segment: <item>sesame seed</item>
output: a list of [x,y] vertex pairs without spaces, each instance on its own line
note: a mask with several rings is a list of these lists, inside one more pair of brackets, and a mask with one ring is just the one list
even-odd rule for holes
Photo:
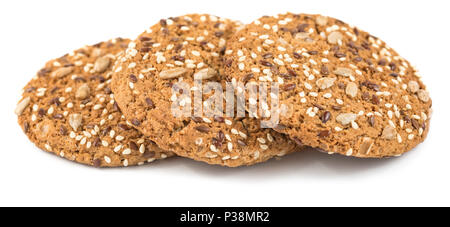
[[260,154],[259,151],[255,151],[254,154],[254,159],[255,159],[259,158]]
[[139,152],[142,154],[146,153],[145,152],[145,145],[143,144],[141,144],[139,148]]
[[306,89],[311,90],[312,88],[312,87],[309,83],[305,82],[304,85]]
[[275,43],[273,40],[267,39],[263,42],[266,43],[264,44],[271,45]]
[[94,110],[98,110],[103,107],[99,104],[97,104],[93,107]]
[[252,68],[251,70],[253,71],[251,72],[258,73],[260,72],[260,69],[258,68]]
[[119,145],[115,147],[113,151],[117,153],[118,152],[122,149],[122,145]]
[[421,114],[422,119],[425,121],[429,118],[428,117],[423,111]]
[[123,155],[127,155],[131,154],[131,150],[132,149],[129,148],[125,149],[122,153]]
[[233,148],[233,144],[230,142],[228,142],[227,145],[228,150],[231,152]]
[[267,143],[266,142],[264,138],[257,138],[258,142],[263,144]]
[[136,63],[134,62],[133,62],[129,64],[128,67],[129,68],[135,68],[136,67]]
[[392,119],[393,117],[393,112],[391,111],[389,111],[387,112],[389,119]]
[[192,51],[191,53],[195,56],[199,57],[200,56],[200,52],[196,51]]
[[277,48],[278,50],[283,52],[286,51],[286,48],[282,47],[283,46],[278,46]]
[[391,120],[389,120],[389,125],[393,127],[393,128],[397,128],[396,127],[393,121]]
[[83,131],[84,136],[88,138],[92,137],[92,136],[89,132],[85,131]]
[[245,67],[244,63],[239,63],[239,65],[238,66],[240,71],[242,71],[246,68]]
[[275,63],[281,66],[285,65],[283,64],[285,63],[281,60],[277,58],[275,58],[274,61]]
[[346,152],[346,156],[351,156],[353,153],[353,149],[351,148]]
[[209,159],[216,158],[218,155],[210,153],[206,153],[205,156],[207,158],[211,158]]
[[271,134],[269,133],[267,133],[267,138],[269,142],[273,142],[274,140]]
[[53,106],[51,106],[48,110],[47,112],[49,115],[53,114],[54,110]]
[[402,138],[400,134],[397,134],[397,139],[398,143],[402,143]]

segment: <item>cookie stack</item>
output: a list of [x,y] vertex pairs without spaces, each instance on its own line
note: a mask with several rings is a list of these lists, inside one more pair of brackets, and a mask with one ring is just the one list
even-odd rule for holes
[[[424,141],[429,129],[432,102],[417,72],[409,63],[378,38],[336,19],[324,16],[289,13],[271,17],[262,17],[247,25],[215,16],[193,14],[161,20],[132,41],[119,38],[85,47],[48,62],[24,88],[23,96],[16,109],[20,125],[30,140],[42,149],[73,161],[97,167],[110,167],[139,165],[176,155],[208,163],[232,167],[255,164],[301,150],[307,145],[320,151],[364,158],[377,158],[399,156]],[[209,107],[207,100],[224,100],[213,104],[221,110],[240,105],[230,100],[229,89],[234,100],[244,100],[244,117],[234,111],[230,114]],[[255,90],[263,91],[262,86],[268,87],[272,106],[286,108],[271,108],[261,97],[253,98],[248,88],[256,84]],[[275,112],[283,114],[268,127],[262,123]],[[222,85],[220,89],[209,92],[207,84]]]

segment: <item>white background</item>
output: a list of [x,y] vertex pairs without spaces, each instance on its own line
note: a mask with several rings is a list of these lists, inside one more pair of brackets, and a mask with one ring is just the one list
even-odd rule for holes
[[[448,72],[449,62],[449,1],[360,1],[298,1],[262,1],[229,0],[225,1],[197,1],[193,0],[175,1],[111,1],[16,1],[0,1],[0,95],[1,99],[0,116],[0,206],[12,205],[53,206],[257,206],[450,206],[450,177],[449,118],[450,114],[449,91],[450,76]],[[16,122],[14,108],[20,97],[20,90],[43,65],[48,60],[62,55],[85,44],[92,44],[118,36],[132,38],[162,18],[190,13],[208,13],[248,22],[263,15],[271,15],[288,11],[299,13],[318,13],[336,17],[380,37],[419,68],[433,99],[434,113],[428,139],[416,149],[400,158],[381,160],[363,160],[317,153],[312,151],[294,154],[279,161],[271,161],[257,166],[232,169],[208,165],[180,158],[173,158],[150,165],[139,167],[117,169],[96,169],[73,163],[39,150],[30,143]]]

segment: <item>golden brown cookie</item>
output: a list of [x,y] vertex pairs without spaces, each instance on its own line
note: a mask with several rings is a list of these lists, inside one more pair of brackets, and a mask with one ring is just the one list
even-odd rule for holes
[[[186,94],[200,88],[194,86],[194,76],[201,79],[205,82],[212,81],[221,82],[221,77],[218,73],[228,38],[237,30],[240,24],[229,20],[209,15],[202,15],[194,14],[162,20],[142,34],[133,42],[129,46],[122,58],[117,61],[114,70],[112,86],[118,104],[126,117],[137,129],[150,138],[163,149],[170,150],[178,155],[191,158],[209,163],[233,167],[243,165],[249,165],[264,161],[272,157],[281,156],[296,149],[296,145],[284,136],[269,129],[262,129],[257,126],[257,122],[219,116],[197,116],[174,116],[171,110],[173,102],[183,102],[183,106],[192,104],[192,94]],[[190,90],[183,92],[187,99],[177,100],[176,94],[172,92],[180,81],[190,86]]]
[[432,102],[425,87],[415,69],[384,42],[376,37],[336,19],[319,15],[293,14],[289,13],[272,17],[263,17],[246,26],[230,39],[228,48],[225,52],[225,65],[223,72],[229,80],[243,83],[258,81],[279,83],[280,91],[279,97],[280,103],[290,107],[291,115],[282,117],[275,129],[289,136],[298,143],[318,148],[327,152],[367,158],[375,158],[400,155],[410,150],[423,141],[428,133]]
[[62,57],[49,61],[24,88],[23,96],[16,109],[19,123],[30,140],[43,150],[54,153],[67,159],[81,163],[98,167],[109,167],[137,165],[172,156],[173,152],[168,152],[161,149],[127,123],[114,100],[110,87],[111,77],[111,69],[117,55],[124,51],[130,40],[118,38],[91,46],[86,46]]

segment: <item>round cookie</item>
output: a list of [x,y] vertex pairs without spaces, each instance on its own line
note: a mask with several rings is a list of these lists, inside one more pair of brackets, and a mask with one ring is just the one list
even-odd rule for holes
[[70,160],[97,167],[110,167],[138,165],[172,156],[173,153],[162,150],[127,123],[114,100],[110,87],[112,66],[118,54],[126,48],[130,40],[118,38],[91,46],[86,46],[62,57],[49,61],[25,87],[22,98],[15,111],[18,116],[18,121],[23,130],[32,142],[45,151],[53,153]]
[[280,103],[290,108],[291,115],[282,117],[274,129],[289,136],[298,143],[314,147],[326,152],[366,158],[375,158],[398,156],[410,150],[423,141],[428,133],[432,102],[416,70],[403,58],[378,38],[336,19],[318,15],[298,15],[289,13],[272,17],[263,17],[247,25],[230,39],[225,55],[223,74],[233,82],[271,81],[278,82],[280,90],[279,97]]
[[[254,128],[253,123],[240,119],[217,117],[177,117],[172,114],[171,109],[173,97],[172,89],[179,80],[194,88],[194,75],[202,77],[203,81],[222,81],[218,73],[228,38],[237,30],[240,24],[229,20],[209,15],[202,15],[194,14],[162,20],[142,34],[133,42],[129,46],[122,58],[117,61],[114,67],[112,87],[118,104],[126,117],[137,129],[150,138],[163,149],[173,151],[178,155],[209,163],[233,167],[244,165],[249,165],[264,161],[272,157],[281,156],[295,149],[296,145],[284,136],[269,129]],[[190,104],[192,99],[188,97],[185,101]]]

